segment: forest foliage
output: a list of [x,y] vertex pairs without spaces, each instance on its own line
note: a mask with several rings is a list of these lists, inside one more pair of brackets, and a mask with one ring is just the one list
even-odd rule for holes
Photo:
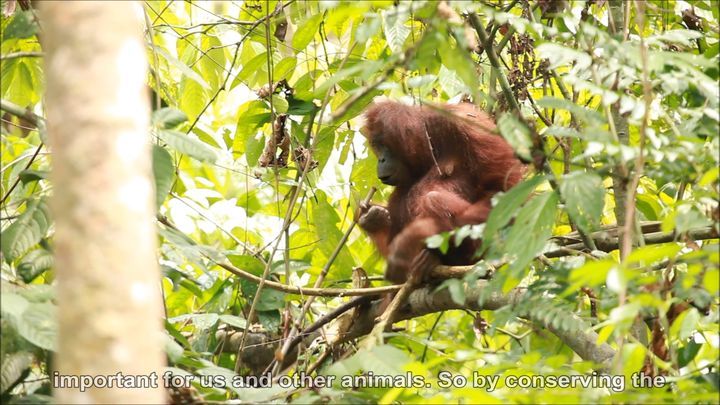
[[[530,167],[522,184],[496,197],[488,223],[466,227],[428,239],[429,246],[442,250],[466,238],[483,238],[483,260],[459,278],[444,280],[436,289],[449,295],[449,304],[396,324],[383,345],[370,348],[332,338],[349,327],[345,316],[307,336],[286,374],[359,375],[423,376],[423,386],[348,388],[337,383],[329,387],[221,387],[195,383],[191,395],[208,400],[320,402],[571,402],[718,402],[719,220],[719,55],[720,51],[717,1],[486,1],[482,2],[388,1],[290,1],[184,2],[144,1],[152,110],[150,134],[158,213],[158,254],[166,316],[168,370],[180,375],[260,375],[269,367],[294,325],[300,331],[349,299],[329,290],[358,288],[358,267],[379,287],[385,263],[367,237],[353,223],[353,212],[374,186],[373,201],[385,202],[392,189],[375,178],[376,160],[360,131],[363,111],[378,96],[415,104],[471,101],[495,116],[499,132]],[[34,9],[4,7],[1,48],[2,156],[0,217],[2,224],[2,398],[48,400],[56,333],[53,260],[53,224],[46,202],[55,191],[48,177],[53,162],[45,131],[42,26]],[[625,378],[623,389],[508,386],[508,377],[590,375],[594,369]],[[633,387],[630,377],[640,372],[663,377],[663,387]],[[328,288],[305,309],[309,296],[290,292],[296,287]],[[477,376],[500,376],[494,390],[471,385]],[[444,386],[440,373],[467,378],[468,386]],[[520,298],[490,309],[489,302],[516,294]],[[592,346],[584,356],[572,345],[580,340]],[[241,344],[249,352],[239,360],[237,350]],[[268,279],[259,284],[247,274]]]

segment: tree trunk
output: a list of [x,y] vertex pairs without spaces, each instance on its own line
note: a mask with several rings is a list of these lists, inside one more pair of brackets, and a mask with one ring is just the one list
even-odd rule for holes
[[[132,2],[41,2],[43,47],[46,54],[48,132],[53,161],[52,180],[54,194],[51,205],[56,227],[55,248],[59,312],[59,342],[54,371],[61,376],[97,376],[95,385],[82,392],[78,388],[59,388],[51,373],[58,403],[165,403],[161,371],[164,362],[159,269],[156,258],[156,240],[149,140],[149,97],[146,87],[146,59],[140,22],[142,11],[139,4]],[[118,387],[117,376],[124,376],[125,387],[131,382],[127,377],[150,377],[150,387],[133,389]]]

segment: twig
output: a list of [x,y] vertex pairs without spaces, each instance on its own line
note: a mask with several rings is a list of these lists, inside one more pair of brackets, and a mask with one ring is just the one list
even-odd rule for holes
[[487,34],[483,25],[476,13],[470,13],[469,18],[472,25],[479,37],[483,48],[486,53],[491,64],[498,72],[499,81],[506,100],[516,113],[520,117],[520,107],[517,101],[514,97],[509,83],[506,76],[500,72],[500,62],[496,52]]
[[[376,295],[395,291],[399,290],[400,286],[391,285],[391,286],[353,289],[337,288],[318,288],[296,287],[268,280],[264,280],[264,286],[282,292],[304,296],[340,297],[351,296],[359,296]],[[214,262],[215,264],[236,275],[247,280],[260,284],[263,279],[250,273],[246,272],[226,263],[222,263]]]
[[[20,176],[17,176],[13,183],[5,194],[0,201],[0,206],[4,204],[14,190],[18,185],[20,181]],[[36,158],[43,147],[44,143],[40,143],[31,157],[25,166],[24,170],[27,170],[32,164]]]
[[[346,243],[357,222],[353,220],[346,231],[315,281],[313,288],[318,288],[323,282],[330,268]],[[280,352],[280,359],[283,359],[290,351],[299,328],[297,325],[294,324]],[[314,300],[314,296],[310,296],[304,304],[298,317],[301,321],[305,316]],[[376,187],[372,187],[363,202],[367,204],[371,201],[373,196],[376,191]],[[276,363],[273,372],[277,373],[282,360],[281,360]]]
[[[0,109],[18,117],[25,119],[36,127],[38,131],[43,132],[45,128],[44,122],[44,118],[37,115],[28,109],[24,109],[17,105],[9,101],[0,99]],[[20,177],[18,176],[0,201],[0,205],[4,204],[14,190],[20,182]],[[39,154],[44,144],[41,142],[37,147],[35,151],[27,163],[24,169],[27,170],[35,160]]]
[[17,58],[36,57],[42,57],[45,55],[41,52],[27,51],[23,51],[19,52],[15,52],[2,55],[0,55],[0,60],[8,60]]
[[[537,171],[546,173],[549,177],[549,183],[560,199],[563,204],[565,200],[560,192],[555,176],[546,159],[544,148],[544,142],[541,136],[531,126],[526,123],[524,118],[521,113],[520,107],[513,94],[507,78],[503,71],[500,68],[500,61],[480,19],[475,13],[470,13],[469,18],[479,37],[483,47],[494,70],[497,74],[505,99],[514,111],[517,118],[523,121],[526,127],[531,130],[533,143],[533,156],[532,163]],[[579,230],[582,239],[590,250],[595,250],[595,245],[593,240],[583,231]]]

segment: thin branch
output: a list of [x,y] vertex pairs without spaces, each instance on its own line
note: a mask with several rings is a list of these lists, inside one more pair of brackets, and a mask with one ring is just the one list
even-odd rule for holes
[[[346,243],[357,222],[353,220],[346,231],[315,281],[313,288],[318,288],[323,282],[332,265]],[[297,324],[292,326],[292,328],[287,337],[280,352],[279,359],[274,368],[274,372],[276,374],[282,362],[282,360],[291,350],[299,328]],[[298,317],[302,321],[314,301],[314,297],[310,296],[305,302]],[[376,192],[376,188],[372,187],[364,200],[365,205],[366,204],[370,203],[375,192]]]
[[4,99],[0,99],[0,110],[5,111],[11,114],[24,119],[31,123],[40,129],[44,126],[44,118],[39,116],[34,113],[29,109],[24,108],[16,104]]
[[[509,305],[514,305],[522,301],[527,291],[523,288],[516,288],[505,294],[495,291],[489,292],[485,291],[488,287],[488,280],[479,280],[470,284],[466,284],[464,292],[465,298],[464,302],[459,303],[454,300],[449,289],[437,289],[433,286],[428,286],[415,290],[409,294],[405,305],[398,310],[394,322],[414,318],[432,313],[456,309],[466,309],[474,311],[489,310],[496,310]],[[585,360],[592,361],[600,365],[600,368],[605,369],[615,354],[615,350],[606,343],[597,345],[598,335],[590,329],[569,331],[558,329],[552,326],[552,318],[548,322],[540,321],[544,326]],[[384,311],[381,301],[375,301],[368,310],[358,314],[349,330],[341,337],[340,342],[345,342],[363,336],[371,331],[375,325],[375,318]],[[570,314],[576,321],[584,325],[584,321],[574,314]],[[518,315],[524,317],[524,313]]]
[[24,51],[20,52],[14,52],[6,54],[0,55],[0,60],[8,60],[18,58],[26,58],[43,57],[44,53],[42,52],[30,51]]
[[[35,126],[40,132],[44,132],[45,126],[45,120],[28,109],[25,109],[7,100],[0,99],[0,110],[5,111],[11,114],[26,120]],[[10,187],[0,200],[0,205],[3,205],[20,182],[20,177],[18,176]],[[30,167],[37,157],[45,144],[40,143],[24,168],[26,170]]]
[[[642,235],[646,245],[666,243],[677,241],[680,235],[675,232],[653,232]],[[718,239],[719,236],[717,230],[711,226],[686,231],[688,236],[691,240],[701,240]],[[561,248],[543,254],[549,258],[554,258],[573,255],[584,248],[584,243],[574,243],[565,245]],[[597,246],[597,250],[605,252],[610,252],[619,248],[622,239],[617,237],[611,239],[607,239],[599,235],[595,239]]]
[[[549,183],[559,197],[561,202],[565,203],[565,200],[560,192],[554,173],[550,167],[547,160],[544,149],[544,142],[542,138],[533,127],[527,124],[521,113],[520,107],[513,94],[507,78],[505,74],[500,67],[500,61],[491,41],[488,36],[482,23],[479,18],[475,13],[470,13],[469,18],[481,41],[484,50],[487,54],[494,71],[496,71],[505,99],[514,111],[517,118],[523,121],[526,127],[531,130],[533,143],[532,162],[538,172],[543,172],[549,175]],[[587,247],[591,250],[595,250],[595,246],[593,240],[586,235],[586,233],[581,231],[580,235]]]
[[[0,201],[0,206],[3,205],[20,182],[20,176],[17,176],[13,183],[4,195]],[[44,144],[40,143],[31,157],[25,166],[24,170],[27,170],[32,164],[39,154]]]
[[506,76],[500,71],[500,61],[483,25],[476,13],[470,13],[469,18],[472,25],[479,37],[483,48],[486,53],[491,64],[498,72],[498,76],[503,93],[508,103],[516,113],[520,117],[520,107],[512,92],[511,88]]

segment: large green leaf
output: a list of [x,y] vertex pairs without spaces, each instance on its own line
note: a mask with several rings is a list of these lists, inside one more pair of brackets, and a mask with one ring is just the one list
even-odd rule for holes
[[30,248],[40,242],[43,237],[45,237],[50,226],[50,217],[49,212],[44,200],[31,200],[28,204],[27,209],[7,229],[3,230],[2,240],[0,243],[0,248],[5,258],[5,260],[9,262],[19,257]]
[[54,262],[52,253],[44,249],[37,249],[30,252],[23,257],[17,268],[18,273],[25,283],[31,283],[34,279],[45,271],[51,268]]
[[54,351],[57,344],[57,321],[56,306],[50,303],[31,303],[25,310],[22,315],[17,321],[17,329],[19,334],[24,338],[33,344],[46,350]]
[[209,89],[210,87],[200,74],[178,59],[165,50],[163,47],[155,46],[154,49],[157,53],[167,60],[171,65],[178,69],[182,72],[184,76],[190,79],[195,83],[196,83],[204,89]]
[[529,129],[512,114],[507,113],[502,115],[498,121],[497,126],[500,132],[518,155],[528,161],[531,159],[531,149],[533,145]]
[[154,144],[152,151],[152,163],[156,194],[156,208],[159,208],[164,202],[172,187],[174,179],[174,167],[172,158],[168,152],[163,148]]
[[292,39],[292,45],[296,52],[304,50],[314,37],[318,30],[323,18],[323,13],[318,13],[305,21],[302,25],[299,26]]
[[183,112],[174,108],[169,107],[165,107],[155,111],[153,111],[151,119],[152,125],[157,128],[169,129],[174,128],[188,120],[187,115]]
[[[258,311],[272,311],[280,309],[285,306],[285,293],[264,286],[257,304],[256,309]],[[258,286],[259,284],[253,281],[241,280],[240,283],[243,296],[248,302],[252,302],[257,292]]]
[[405,24],[408,18],[407,13],[404,8],[397,7],[386,11],[382,14],[384,21],[383,26],[386,40],[389,47],[393,53],[399,53],[403,51],[405,42],[410,33],[410,27]]
[[244,64],[241,70],[235,78],[231,86],[231,89],[241,83],[245,83],[249,86],[253,85],[248,80],[260,71],[263,67],[267,65],[267,58],[268,56],[266,52],[257,55]]
[[564,200],[567,211],[570,217],[580,230],[587,232],[592,231],[599,223],[603,211],[605,191],[602,180],[596,173],[577,171],[568,174],[564,176],[560,184],[560,193]]
[[[318,246],[326,258],[329,258],[336,248],[343,234],[338,227],[340,220],[334,207],[328,203],[326,195],[321,192],[317,192],[317,204],[313,206],[313,220],[319,241]],[[349,277],[354,263],[346,245],[341,250],[336,259],[334,264],[336,269],[333,273],[337,278]]]
[[534,197],[520,210],[508,235],[505,249],[505,253],[514,257],[509,269],[513,275],[525,268],[535,256],[541,252],[551,234],[555,220],[555,213],[558,200],[557,193],[549,191]]
[[5,393],[22,379],[29,374],[33,359],[33,355],[28,352],[17,352],[15,353],[10,353],[3,357],[0,375],[0,392]]
[[0,296],[0,310],[4,317],[8,317],[14,320],[19,319],[30,304],[30,302],[24,297],[22,295],[8,292],[4,292]]
[[498,242],[498,231],[503,227],[509,223],[516,213],[519,207],[525,202],[532,191],[544,180],[544,176],[535,176],[517,185],[510,190],[499,197],[497,203],[491,211],[485,226],[483,240],[483,252]]
[[207,96],[206,92],[200,85],[193,81],[187,80],[182,80],[180,88],[180,103],[178,107],[188,115],[190,119],[195,120],[203,110],[206,102]]
[[177,151],[188,155],[200,161],[214,162],[217,158],[217,153],[215,149],[200,140],[189,135],[175,130],[162,129],[157,132],[160,139],[167,143],[168,146]]
[[279,62],[274,66],[273,75],[273,79],[275,82],[290,78],[296,67],[297,59],[294,57],[286,57]]
[[598,125],[605,123],[604,117],[596,111],[585,108],[568,100],[555,97],[544,97],[536,101],[539,107],[562,110],[566,110],[573,114],[578,120],[587,124]]
[[[449,46],[446,41],[445,46],[441,46],[438,50],[444,67],[445,66],[450,70],[454,71],[464,84],[466,89],[472,93],[475,93],[480,86],[478,78],[478,74],[475,62],[471,59],[467,52],[457,46]],[[439,41],[437,42],[441,43],[444,41]]]
[[[17,11],[8,24],[4,28],[2,37],[3,41],[15,38],[27,38],[35,35],[39,28],[36,19],[32,10],[26,10],[22,11]],[[6,19],[4,15],[2,19]]]
[[210,34],[202,36],[201,45],[204,50],[201,54],[197,65],[204,78],[211,84],[213,90],[217,89],[224,79],[226,60],[226,49],[218,37]]

